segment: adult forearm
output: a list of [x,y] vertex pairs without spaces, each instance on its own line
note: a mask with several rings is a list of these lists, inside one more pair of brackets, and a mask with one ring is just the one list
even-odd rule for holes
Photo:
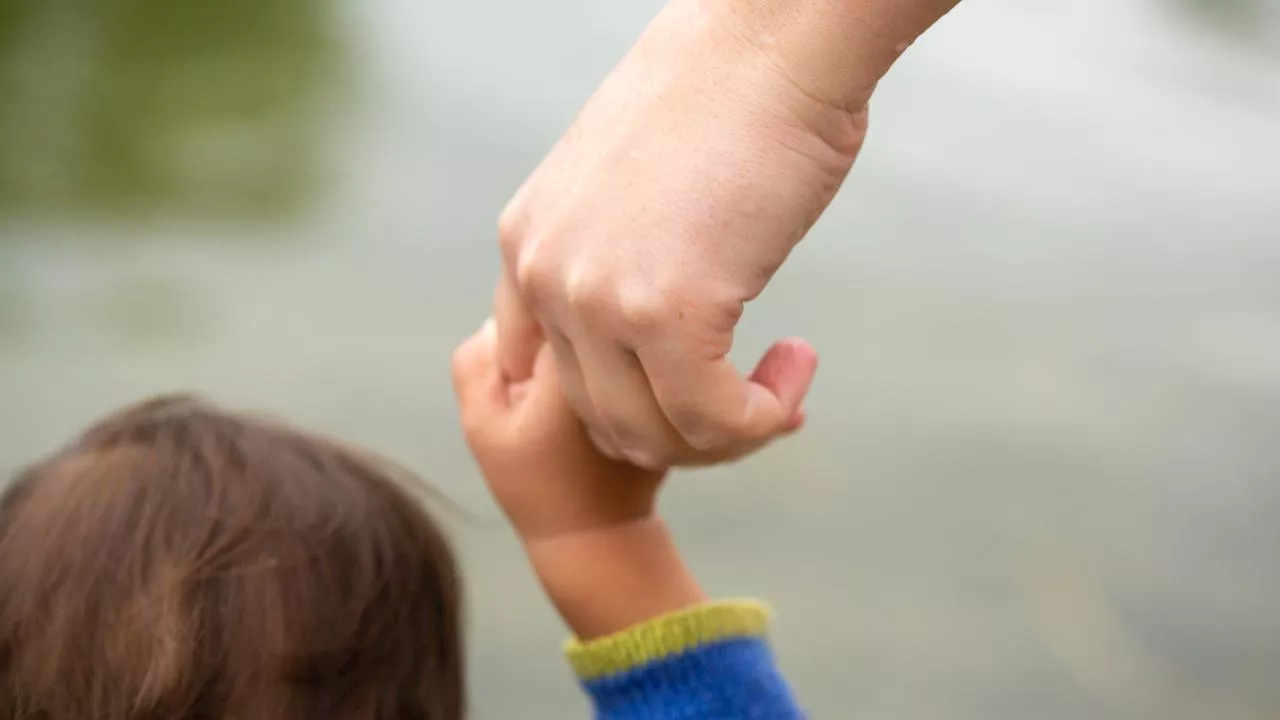
[[781,70],[809,96],[854,112],[865,105],[876,84],[909,45],[957,4],[960,0],[692,0],[728,24],[750,45],[774,59]]

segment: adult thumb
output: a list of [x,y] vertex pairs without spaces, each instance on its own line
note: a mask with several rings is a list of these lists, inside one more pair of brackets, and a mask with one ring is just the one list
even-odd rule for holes
[[496,353],[498,365],[504,379],[508,382],[522,382],[530,379],[534,373],[534,369],[543,338],[542,330],[536,317],[522,298],[509,272],[503,271],[495,291],[493,316],[496,324],[497,342]]
[[793,338],[777,342],[766,351],[749,378],[750,381],[764,388],[775,396],[787,417],[796,418],[800,412],[801,406],[816,373],[818,362],[818,356],[814,348],[804,340]]

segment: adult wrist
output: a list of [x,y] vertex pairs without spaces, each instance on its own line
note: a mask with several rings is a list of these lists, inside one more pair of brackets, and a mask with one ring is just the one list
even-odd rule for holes
[[781,73],[810,97],[852,113],[863,111],[877,84],[914,40],[957,4],[959,0],[687,0],[701,6],[758,51],[770,57]]
[[[664,105],[696,107],[697,116],[734,125],[728,130],[752,141],[774,142],[810,155],[844,175],[865,138],[865,103],[888,62],[848,56],[852,53],[869,54],[870,43],[848,43],[843,22],[838,23],[821,12],[841,0],[797,0],[792,4],[778,0],[670,0],[614,74],[615,83],[629,91],[659,98]],[[804,135],[821,141],[834,155],[809,146]],[[818,30],[803,27],[809,23],[817,24]]]

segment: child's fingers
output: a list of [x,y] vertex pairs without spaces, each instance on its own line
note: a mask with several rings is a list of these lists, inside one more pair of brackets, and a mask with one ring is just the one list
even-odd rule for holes
[[480,330],[461,344],[454,352],[452,366],[453,382],[464,427],[470,432],[483,426],[500,415],[506,405],[506,394],[496,360],[496,346],[497,336],[495,323],[490,318]]

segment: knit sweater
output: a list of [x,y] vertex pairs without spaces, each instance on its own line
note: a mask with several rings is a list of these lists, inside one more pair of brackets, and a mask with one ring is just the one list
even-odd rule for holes
[[566,653],[594,707],[596,720],[798,720],[804,717],[777,666],[765,637],[769,618],[768,608],[757,602],[715,602],[654,619],[615,635],[588,642],[569,641]]

